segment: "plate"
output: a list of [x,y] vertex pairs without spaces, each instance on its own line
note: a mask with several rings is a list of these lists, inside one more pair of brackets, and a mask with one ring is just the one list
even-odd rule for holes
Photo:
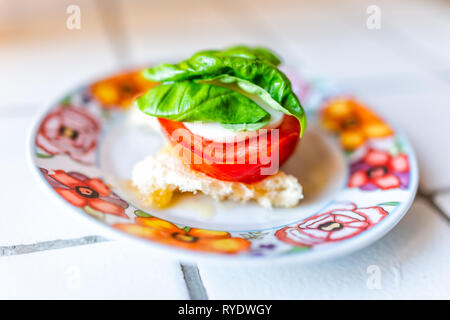
[[102,228],[110,237],[131,239],[145,246],[183,260],[196,261],[200,260],[257,263],[294,261],[304,262],[335,257],[360,249],[382,237],[398,223],[413,201],[418,183],[418,169],[413,150],[404,135],[376,114],[365,104],[347,92],[326,81],[303,76],[284,68],[308,115],[308,129],[295,153],[281,169],[298,177],[304,188],[305,199],[295,208],[267,209],[252,203],[217,202],[200,195],[178,196],[173,206],[163,210],[157,210],[146,205],[131,186],[130,179],[133,164],[156,151],[163,145],[162,136],[131,123],[131,106],[134,96],[149,89],[153,84],[146,82],[137,71],[126,71],[88,83],[73,90],[51,104],[39,115],[31,132],[29,142],[29,157],[32,170],[40,182],[52,195],[65,203],[69,211]]

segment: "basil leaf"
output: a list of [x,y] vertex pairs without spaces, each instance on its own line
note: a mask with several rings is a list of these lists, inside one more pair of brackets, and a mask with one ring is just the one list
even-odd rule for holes
[[252,83],[252,82],[228,75],[221,75],[214,78],[193,80],[199,83],[205,84],[209,84],[223,87],[228,88],[247,97],[256,103],[261,107],[267,111],[267,107],[268,108],[287,114],[292,115],[291,113],[271,97],[269,93],[260,87]]
[[215,77],[221,75],[230,75],[250,82],[266,91],[283,109],[296,117],[299,121],[301,125],[301,130],[300,135],[302,136],[306,127],[306,118],[305,113],[298,99],[292,90],[289,79],[274,65],[264,60],[254,59],[251,60],[240,56],[230,56],[218,51],[204,51],[194,55],[190,58],[177,64],[164,64],[145,70],[144,75],[147,79],[155,81],[173,81],[199,79]]
[[258,59],[263,60],[277,66],[281,63],[281,59],[268,49],[261,47],[249,48],[245,46],[236,46],[227,49],[223,51],[223,55],[234,56],[238,56],[247,58],[252,59]]
[[281,62],[280,58],[273,53],[269,50],[265,48],[261,47],[257,47],[251,48],[246,46],[240,45],[242,46],[236,46],[228,48],[222,51],[214,50],[207,50],[196,53],[196,55],[211,54],[219,54],[223,56],[232,56],[241,57],[249,59],[256,59],[263,60],[276,66],[280,64]]
[[262,127],[268,123],[270,119],[270,114],[250,99],[243,95],[230,89],[224,87],[198,83],[193,81],[179,81],[181,82],[165,83],[151,89],[144,95],[137,99],[137,104],[141,111],[152,116],[170,119],[177,121],[191,121],[218,122],[222,124],[239,124],[242,126],[234,126],[235,130],[243,130],[242,124],[252,124],[251,129],[256,130]]

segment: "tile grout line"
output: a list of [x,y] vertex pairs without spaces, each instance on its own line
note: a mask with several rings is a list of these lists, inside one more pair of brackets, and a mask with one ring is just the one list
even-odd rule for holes
[[[115,55],[118,66],[123,68],[130,64],[131,55],[127,44],[129,40],[128,34],[126,30],[122,13],[119,7],[120,5],[117,0],[111,0],[106,7],[103,1],[97,0],[97,6],[106,34],[111,45],[111,48]],[[201,279],[197,265],[191,265],[179,263],[184,279],[185,285],[191,300],[207,300],[208,298],[205,288]]]
[[447,222],[448,223],[450,223],[450,218],[441,208],[438,204],[436,204],[433,197],[437,194],[436,192],[429,194],[431,193],[425,193],[423,192],[419,189],[417,193],[417,195],[424,199],[428,204],[444,218]]
[[106,36],[111,46],[117,65],[123,68],[129,63],[130,55],[128,40],[128,35],[124,23],[122,12],[119,7],[120,7],[118,0],[111,0],[107,2],[100,0],[96,0],[96,4],[100,18],[101,19]]
[[53,250],[86,245],[110,241],[102,236],[94,235],[92,236],[87,236],[79,238],[69,239],[61,239],[48,241],[38,242],[33,244],[19,245],[4,246],[0,246],[0,257],[5,256],[10,256],[27,254],[36,252]]
[[[6,246],[0,246],[0,257],[5,256],[9,256],[20,255],[44,251],[60,249],[103,242],[110,240],[98,235],[92,235],[79,238],[69,239],[61,239],[38,242],[31,244],[26,244]],[[112,49],[116,55],[116,59],[120,62],[124,55],[117,51],[120,47],[127,48],[123,45],[124,33],[117,29],[123,29],[120,24],[109,32],[108,31],[115,23],[107,23],[112,18],[117,18],[117,14],[113,15],[117,5],[116,1],[111,0],[111,2],[105,7],[102,1],[97,1],[98,11],[101,19],[104,23],[107,35],[112,45]],[[13,109],[14,113],[12,114],[7,114],[8,117],[15,118],[23,118],[22,114],[17,112],[17,105],[12,106],[8,103],[6,110],[0,110],[0,114],[8,111],[8,109]],[[21,111],[30,109],[30,104],[20,105]],[[115,37],[114,31],[119,34],[119,38]],[[114,41],[118,39],[123,41],[120,42]],[[117,21],[117,19],[112,19],[113,21]],[[112,10],[109,9],[111,6]]]
[[206,290],[200,276],[198,266],[195,264],[188,264],[180,263],[180,265],[184,278],[189,296],[190,300],[209,300]]
[[435,196],[441,193],[450,193],[450,187],[448,186],[444,187],[441,187],[437,188],[430,192],[424,192],[424,194],[432,196]]
[[[188,264],[180,263],[181,269],[183,273],[186,285],[188,290],[190,300],[209,300],[208,294],[200,275],[199,269],[197,264]],[[259,17],[254,17],[253,21],[254,21],[257,26],[257,30],[265,30],[265,34],[271,34],[272,39],[277,39],[278,37],[273,33],[267,27],[261,20]],[[212,3],[214,9],[220,9],[224,10],[216,3]],[[249,10],[248,5],[240,3],[239,6],[245,6],[245,10]],[[238,3],[235,0],[230,0],[234,3]],[[228,19],[226,20],[230,23],[234,23]]]

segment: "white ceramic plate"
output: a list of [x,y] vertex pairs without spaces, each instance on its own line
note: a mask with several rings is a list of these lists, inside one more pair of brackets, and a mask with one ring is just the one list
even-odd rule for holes
[[404,136],[347,93],[322,81],[308,81],[287,71],[289,77],[308,114],[308,129],[295,153],[281,169],[298,177],[304,188],[305,199],[294,209],[265,209],[255,204],[239,204],[226,201],[218,203],[203,196],[181,196],[173,207],[163,210],[156,210],[146,206],[129,186],[132,165],[162,147],[163,140],[159,135],[131,124],[127,107],[133,95],[146,90],[148,86],[136,72],[124,73],[84,85],[51,104],[37,120],[31,134],[29,150],[32,168],[44,187],[67,204],[68,210],[87,218],[86,223],[97,223],[113,237],[125,237],[185,260],[197,261],[201,259],[235,262],[284,262],[290,260],[302,262],[333,257],[362,248],[381,237],[394,227],[407,211],[415,195],[418,183],[418,176],[416,160],[410,145]]

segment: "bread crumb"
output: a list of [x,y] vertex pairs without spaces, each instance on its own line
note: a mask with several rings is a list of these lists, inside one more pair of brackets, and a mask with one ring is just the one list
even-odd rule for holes
[[200,192],[217,200],[223,200],[227,199],[244,203],[248,201],[255,201],[262,206],[267,208],[276,207],[295,207],[303,197],[302,188],[296,177],[280,171],[274,175],[268,177],[263,180],[253,184],[247,184],[239,182],[222,181],[193,170],[183,164],[179,157],[174,155],[170,146],[166,146],[156,154],[149,156],[135,165],[132,174],[132,183],[138,190],[147,204],[160,208],[167,207],[170,203],[175,192],[188,192],[195,193]]

